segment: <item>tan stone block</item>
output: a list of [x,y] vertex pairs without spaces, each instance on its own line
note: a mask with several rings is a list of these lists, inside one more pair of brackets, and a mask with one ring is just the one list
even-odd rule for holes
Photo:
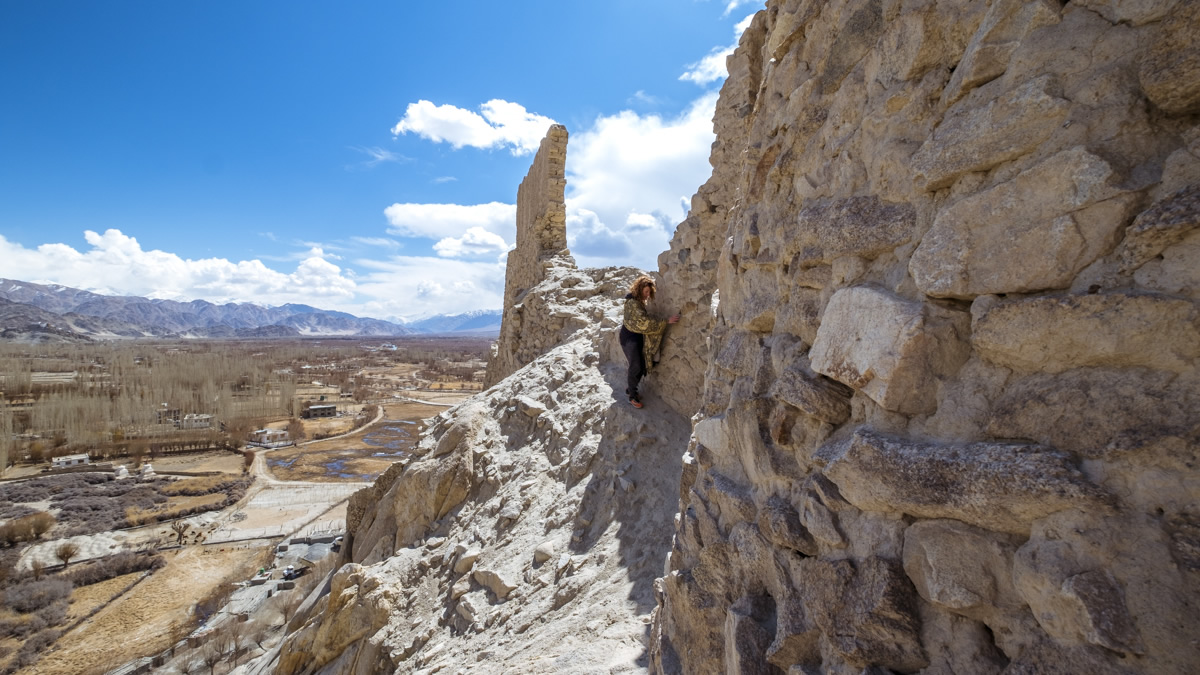
[[1021,84],[997,96],[986,87],[978,89],[950,109],[937,129],[912,157],[912,167],[916,173],[916,184],[928,190],[936,190],[948,186],[964,173],[985,170],[1030,152],[1048,138],[1060,125],[1067,115],[1070,103],[1057,95],[1058,85],[1051,76],[1042,76]]
[[1159,34],[1149,41],[1142,56],[1138,73],[1138,78],[1147,97],[1156,105],[1169,114],[1181,115],[1200,111],[1200,3],[1185,1],[1180,3],[1162,21]]
[[939,379],[952,373],[967,360],[967,313],[903,299],[877,287],[860,286],[840,290],[831,298],[810,354],[813,370],[861,391],[886,409],[909,414],[927,413],[936,410],[936,398]]
[[969,298],[988,293],[1015,293],[1067,287],[1078,272],[1116,245],[1116,237],[1130,214],[1134,199],[1114,184],[1120,179],[1106,161],[1080,147],[1061,152],[1008,181],[981,193],[960,200],[939,213],[930,231],[923,237],[908,266],[920,291],[935,297]]
[[990,5],[982,22],[968,44],[965,53],[957,65],[943,96],[944,103],[954,103],[971,90],[1002,75],[1008,67],[1009,59],[1020,45],[1023,37],[1031,30],[1058,22],[1061,6],[1057,0],[1037,0],[1029,3],[1024,0],[998,0]]
[[1104,294],[1000,300],[992,296],[981,296],[972,306],[972,347],[988,362],[1021,371],[1039,371],[1054,373],[1080,367],[1145,367],[1177,372],[1192,369],[1200,352],[1200,309],[1194,301],[1159,295],[1111,293]]
[[828,462],[824,470],[848,502],[862,510],[907,514],[922,518],[950,518],[998,532],[1028,534],[1032,521],[1067,508],[1099,508],[1108,503],[1110,495],[1083,477],[1070,454],[1042,446],[1010,443],[924,443],[886,436],[862,427],[850,439],[824,446],[817,455]]

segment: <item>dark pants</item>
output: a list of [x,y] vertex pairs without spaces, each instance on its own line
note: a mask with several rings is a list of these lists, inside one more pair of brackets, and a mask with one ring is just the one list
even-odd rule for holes
[[643,334],[632,332],[623,327],[620,331],[620,343],[629,364],[627,376],[627,394],[631,397],[636,397],[638,393],[638,385],[646,371],[643,353],[643,344],[644,338]]

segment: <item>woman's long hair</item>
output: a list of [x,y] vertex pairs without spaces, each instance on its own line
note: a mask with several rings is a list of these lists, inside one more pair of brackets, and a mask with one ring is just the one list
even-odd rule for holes
[[633,283],[630,288],[630,292],[635,299],[641,300],[643,291],[648,286],[650,290],[650,299],[654,298],[656,290],[655,280],[647,275],[640,275]]

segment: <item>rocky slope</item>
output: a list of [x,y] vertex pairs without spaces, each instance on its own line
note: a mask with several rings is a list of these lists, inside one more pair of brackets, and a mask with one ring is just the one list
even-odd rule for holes
[[289,672],[591,672],[647,668],[668,673],[1189,673],[1200,663],[1194,628],[1200,618],[1200,372],[1200,4],[1181,0],[905,0],[771,0],[742,37],[717,107],[712,179],[701,187],[660,264],[661,303],[684,314],[651,381],[648,410],[634,412],[617,396],[625,363],[615,345],[618,299],[634,270],[576,270],[559,238],[561,130],[552,130],[523,185],[502,330],[484,394],[441,416],[421,441],[421,455],[354,498],[350,558],[293,624],[282,648],[255,666]]
[[502,338],[488,369],[497,382],[483,393],[434,419],[407,463],[395,465],[370,488],[355,494],[348,508],[348,538],[344,564],[289,625],[289,634],[279,647],[247,668],[248,672],[431,672],[447,668],[491,672],[624,672],[646,670],[654,587],[670,546],[681,475],[680,453],[692,429],[686,419],[659,401],[636,411],[623,398],[625,364],[614,334],[620,320],[620,299],[639,271],[632,269],[577,270],[566,248],[562,210],[566,130],[555,127],[541,148],[518,201],[517,259],[522,273],[511,275]]

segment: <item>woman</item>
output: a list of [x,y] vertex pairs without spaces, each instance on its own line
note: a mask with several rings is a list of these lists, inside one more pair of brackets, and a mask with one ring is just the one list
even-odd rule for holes
[[626,393],[631,404],[638,409],[643,407],[638,391],[638,385],[642,377],[653,367],[654,358],[660,347],[667,325],[679,322],[679,315],[674,315],[665,321],[650,317],[647,312],[646,304],[653,299],[656,291],[654,280],[645,274],[635,280],[625,298],[623,324],[620,333],[620,342],[629,364]]

